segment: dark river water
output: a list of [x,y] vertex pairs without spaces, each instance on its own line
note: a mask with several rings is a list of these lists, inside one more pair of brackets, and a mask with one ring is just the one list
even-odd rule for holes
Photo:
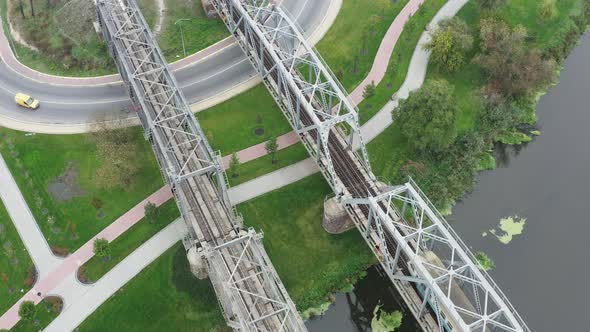
[[[542,97],[538,106],[539,121],[537,125],[542,134],[531,143],[517,147],[496,147],[494,152],[498,163],[497,170],[479,173],[475,189],[456,205],[449,220],[465,242],[475,250],[483,250],[496,262],[496,268],[490,273],[534,332],[590,331],[588,314],[590,306],[590,229],[590,34],[586,34],[566,62],[558,84]],[[367,277],[358,283],[353,292],[337,295],[336,302],[324,317],[312,319],[307,325],[311,332],[334,331],[340,332],[369,331],[373,308],[380,303],[388,310],[405,310],[389,282],[376,268],[371,268]],[[527,219],[523,234],[515,236],[509,244],[502,244],[493,236],[482,237],[482,233],[496,227],[500,219],[514,214]],[[402,332],[417,331],[417,327],[407,311]]]

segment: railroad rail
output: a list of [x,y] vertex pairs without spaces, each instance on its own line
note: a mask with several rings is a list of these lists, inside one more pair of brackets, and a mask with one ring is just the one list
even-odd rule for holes
[[260,241],[263,236],[252,229],[244,229],[242,217],[233,209],[228,196],[227,185],[219,154],[214,153],[196,118],[190,109],[135,1],[131,0],[97,0],[97,10],[102,33],[134,104],[139,106],[138,114],[145,132],[145,136],[151,143],[166,183],[170,185],[181,214],[189,229],[189,235],[183,242],[188,251],[193,250],[198,253],[199,261],[207,272],[213,285],[225,318],[229,326],[240,331],[307,331]]
[[389,186],[378,182],[371,169],[366,148],[362,139],[356,108],[318,52],[309,45],[295,22],[275,0],[212,0],[213,5],[240,46],[262,78],[264,83],[310,154],[315,159],[341,205],[348,213],[394,284],[425,331],[530,331],[523,320],[488,274],[480,268],[475,257],[411,179],[403,185]]

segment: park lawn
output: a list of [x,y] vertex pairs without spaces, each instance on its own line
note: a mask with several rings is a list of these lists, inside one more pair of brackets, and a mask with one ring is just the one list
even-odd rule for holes
[[240,165],[239,168],[239,175],[234,178],[227,169],[227,174],[230,186],[235,186],[254,179],[258,177],[269,173],[303,160],[310,157],[307,151],[301,142],[281,150],[277,151],[277,161],[273,164],[271,155],[266,155]]
[[0,314],[7,310],[31,288],[34,281],[34,265],[15,227],[1,200],[0,203],[0,301]]
[[244,215],[244,224],[264,232],[263,243],[279,275],[299,310],[302,311],[327,301],[328,294],[354,282],[361,272],[375,262],[375,258],[358,232],[353,230],[340,235],[330,235],[322,227],[323,206],[324,198],[331,193],[331,189],[323,179],[321,174],[317,174],[257,198],[238,205],[238,211]]
[[[24,133],[3,128],[0,131],[2,138],[0,149],[37,222],[49,244],[55,249],[65,248],[71,253],[129,209],[163,186],[162,178],[151,147],[143,138],[141,128],[137,126],[136,131],[140,158],[135,159],[139,170],[131,181],[131,185],[124,188],[119,186],[108,190],[97,187],[95,180],[95,173],[101,161],[96,158],[96,148],[87,135],[44,135],[40,134],[28,136]],[[66,173],[69,168],[70,180],[61,182],[70,184],[70,188],[78,185],[84,194],[61,202],[51,195],[48,188],[50,184]]]
[[388,101],[391,97],[401,86],[406,78],[412,56],[418,44],[419,39],[433,18],[439,10],[447,1],[445,0],[432,0],[424,3],[415,15],[409,20],[396,44],[389,62],[387,70],[383,79],[376,87],[375,94],[361,102],[358,106],[360,122],[364,123],[371,119]]
[[109,260],[107,261],[100,257],[94,256],[82,266],[79,274],[85,277],[85,282],[93,283],[97,281],[126,257],[157,233],[171,223],[180,217],[180,213],[173,198],[158,208],[159,215],[157,223],[151,224],[144,218],[137,223],[110,244],[111,255]]
[[[172,62],[202,50],[215,43],[229,36],[229,32],[223,23],[220,19],[208,19],[205,13],[200,1],[186,0],[164,0],[166,7],[166,14],[161,31],[157,38],[159,44],[167,61]],[[184,38],[186,56],[183,52],[182,41],[182,36],[180,30],[181,25]],[[182,20],[176,24],[177,20]]]
[[[322,40],[318,43],[317,48],[320,54],[338,77],[345,89],[350,91],[364,79],[370,70],[379,46],[386,32],[395,18],[409,0],[375,0],[371,1],[361,0],[344,0],[337,19]],[[358,62],[355,69],[355,61]]]
[[213,289],[209,279],[199,280],[192,275],[183,247],[178,243],[157,259],[102,305],[75,330],[81,332],[99,331],[154,332],[166,331],[185,332],[192,332],[229,331],[225,324]]
[[[270,138],[279,136],[290,131],[291,126],[264,85],[261,84],[229,100],[198,113],[197,117],[213,149],[221,151],[222,155],[228,155],[243,149],[266,141]],[[261,136],[254,133],[257,128],[261,128],[265,131]],[[258,116],[261,122],[257,124]]]
[[37,312],[34,321],[26,320],[20,320],[9,332],[26,332],[41,331],[53,321],[59,314],[61,310],[62,304],[60,299],[55,297],[50,298],[52,299],[43,299],[40,303],[36,305]]

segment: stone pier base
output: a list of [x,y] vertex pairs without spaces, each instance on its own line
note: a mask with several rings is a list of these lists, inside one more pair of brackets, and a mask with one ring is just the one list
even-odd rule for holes
[[330,234],[340,234],[345,232],[355,227],[354,223],[345,210],[336,200],[334,197],[329,199],[324,202],[324,214],[322,224],[323,228]]
[[187,258],[189,262],[191,271],[198,279],[202,280],[208,278],[208,272],[207,274],[206,264],[201,253],[198,252],[196,247],[194,246],[188,250],[187,254]]
[[211,5],[211,0],[201,0],[202,5],[205,12],[208,18],[213,19],[217,18],[218,17],[217,12],[212,4]]

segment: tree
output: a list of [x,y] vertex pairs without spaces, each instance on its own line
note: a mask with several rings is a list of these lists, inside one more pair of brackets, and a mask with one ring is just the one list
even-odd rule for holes
[[157,207],[154,203],[148,201],[144,207],[145,217],[147,221],[151,224],[155,224],[158,220],[159,215],[159,211]]
[[520,115],[519,110],[510,103],[510,102],[500,95],[496,93],[493,93],[487,96],[483,97],[483,106],[481,110],[478,114],[479,119],[478,122],[479,129],[483,134],[487,140],[492,140],[494,137],[510,127],[517,122]]
[[270,154],[272,158],[272,163],[274,164],[278,161],[276,157],[277,157],[278,145],[277,138],[273,137],[267,141],[265,145],[265,148],[268,154]]
[[466,55],[473,48],[473,38],[472,33],[468,25],[462,20],[458,18],[444,20],[439,24],[439,28],[434,31],[431,36],[431,41],[423,47],[432,52],[430,61],[441,70],[447,72],[453,72],[459,69],[465,62]]
[[458,112],[456,104],[453,100],[453,88],[446,80],[429,80],[419,90],[412,92],[406,100],[402,100],[394,116],[394,120],[398,123],[402,133],[408,140],[411,145],[422,153],[435,154],[445,151],[453,142],[456,136],[455,121]]
[[390,332],[394,331],[402,325],[403,314],[399,311],[395,311],[390,313],[383,310],[381,305],[377,305],[374,309],[373,314],[373,318],[371,322],[371,330],[378,332]]
[[34,319],[36,315],[36,308],[35,304],[31,301],[23,301],[20,305],[18,313],[19,315],[22,319],[30,321]]
[[239,168],[241,164],[236,152],[234,152],[233,154],[232,152],[231,158],[229,163],[229,167],[230,173],[232,177],[236,177],[239,176]]
[[376,87],[373,80],[372,82],[365,86],[364,90],[363,91],[363,98],[366,99],[371,97],[375,94],[376,88]]
[[96,256],[99,257],[106,258],[110,257],[111,251],[110,244],[107,239],[101,238],[100,239],[96,238],[93,244],[93,250]]
[[33,17],[35,16],[34,7],[33,0],[29,0],[31,11],[31,16]]
[[98,121],[93,124],[91,128],[92,130],[91,139],[96,145],[96,152],[100,165],[96,172],[95,180],[98,186],[104,189],[108,189],[116,187],[128,187],[132,184],[132,180],[139,170],[139,147],[137,142],[136,131],[132,128],[126,127],[122,120],[110,120],[103,118],[98,118]]
[[19,0],[19,10],[23,19],[25,19],[25,15],[24,10],[23,0]]
[[477,0],[477,2],[479,6],[482,10],[487,10],[492,11],[497,9],[501,6],[503,6],[506,2],[506,0]]
[[544,59],[540,50],[526,44],[526,30],[520,26],[512,29],[504,22],[491,18],[481,20],[480,25],[481,53],[474,59],[488,76],[489,84],[496,86],[503,95],[512,97],[530,94],[542,85],[550,83],[553,79],[556,66],[555,60]]

